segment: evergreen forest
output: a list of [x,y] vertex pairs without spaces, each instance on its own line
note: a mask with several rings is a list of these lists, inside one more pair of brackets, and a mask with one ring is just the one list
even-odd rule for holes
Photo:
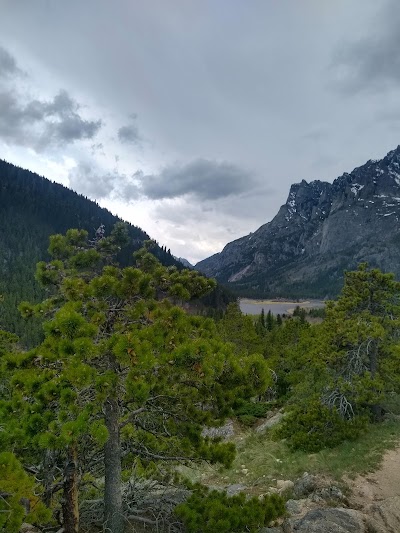
[[357,271],[345,273],[345,283],[339,298],[327,303],[324,316],[311,323],[300,308],[289,318],[262,313],[259,317],[244,316],[236,303],[230,303],[219,319],[199,315],[188,303],[215,289],[215,282],[192,270],[163,265],[153,252],[158,250],[156,243],[146,239],[128,264],[120,260],[131,245],[131,227],[118,222],[109,233],[73,229],[51,236],[47,254],[37,264],[35,276],[44,296],[41,300],[19,302],[22,324],[41,322],[44,336],[29,349],[4,326],[0,338],[0,452],[0,528],[9,533],[19,532],[22,524],[32,523],[43,531],[112,531],[254,532],[285,519],[287,492],[230,495],[204,482],[204,472],[216,464],[221,477],[232,470],[238,451],[233,440],[217,434],[228,418],[246,433],[272,412],[284,413],[279,423],[257,441],[261,455],[272,438],[294,463],[297,454],[316,454],[351,443],[355,450],[369,432],[384,431],[389,417],[396,411],[400,390],[400,283],[391,275],[361,264]]
[[[2,262],[0,317],[0,530],[15,533],[31,524],[41,532],[161,531],[198,533],[260,531],[266,527],[285,523],[290,490],[273,490],[271,483],[278,475],[293,478],[331,453],[330,474],[338,477],[361,470],[359,455],[371,462],[400,438],[398,419],[400,412],[400,283],[390,274],[361,263],[356,271],[344,272],[344,285],[338,297],[316,311],[296,307],[291,315],[274,316],[270,311],[255,317],[243,315],[234,296],[194,270],[186,269],[139,228],[123,222],[88,199],[36,175],[0,161],[2,211],[0,250]],[[234,487],[252,479],[249,489],[230,494],[229,483]]]

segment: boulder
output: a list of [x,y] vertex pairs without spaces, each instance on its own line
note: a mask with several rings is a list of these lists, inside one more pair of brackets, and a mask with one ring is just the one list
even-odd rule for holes
[[202,431],[202,436],[204,437],[217,438],[228,439],[234,435],[234,428],[232,420],[228,420],[223,426],[217,427],[205,427]]
[[292,490],[294,486],[294,485],[293,481],[289,480],[277,480],[277,488],[280,493],[286,492]]
[[366,524],[366,518],[364,514],[356,510],[341,508],[328,508],[324,509],[317,509],[309,511],[305,516],[299,519],[288,519],[284,521],[283,528],[284,533],[368,533],[370,530]]
[[290,499],[286,502],[285,506],[287,511],[290,515],[302,515],[305,511],[310,503],[311,502],[307,499],[300,499],[298,500]]
[[233,496],[239,493],[244,491],[247,487],[245,485],[241,484],[232,484],[225,489],[228,496]]
[[313,492],[318,488],[318,481],[316,477],[306,472],[305,472],[301,478],[297,479],[294,483],[293,491],[296,498],[301,498],[307,496]]

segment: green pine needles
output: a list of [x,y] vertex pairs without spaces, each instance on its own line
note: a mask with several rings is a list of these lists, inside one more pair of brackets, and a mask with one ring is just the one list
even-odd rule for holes
[[184,301],[199,297],[212,289],[215,283],[194,271],[162,266],[151,252],[151,241],[135,254],[133,266],[119,268],[115,258],[127,241],[127,234],[123,225],[117,224],[108,238],[101,234],[91,241],[86,231],[74,230],[51,237],[49,251],[53,260],[37,264],[37,279],[47,288],[49,297],[38,305],[21,304],[20,309],[26,318],[38,316],[44,319],[45,340],[39,346],[27,353],[9,353],[2,359],[7,383],[7,394],[0,408],[6,422],[8,445],[18,448],[19,454],[39,464],[38,475],[42,480],[45,501],[50,506],[57,505],[56,492],[62,491],[61,506],[64,531],[75,533],[79,528],[79,499],[84,487],[83,479],[105,479],[100,490],[104,495],[102,525],[114,533],[122,532],[127,514],[134,521],[135,513],[124,499],[123,482],[137,466],[162,462],[173,471],[177,463],[207,460],[228,466],[234,458],[234,445],[202,436],[202,427],[218,424],[230,413],[234,401],[261,393],[269,385],[270,375],[262,355],[236,356],[231,345],[220,340],[213,320],[187,313],[182,306]]
[[194,491],[185,503],[178,505],[175,509],[175,514],[182,520],[188,533],[225,533],[236,532],[240,533],[244,531],[253,532],[259,531],[261,527],[268,526],[272,521],[285,514],[285,506],[283,498],[276,494],[267,495],[260,498],[248,498],[242,493],[232,496],[227,496],[225,492],[213,491],[208,492],[203,488]]

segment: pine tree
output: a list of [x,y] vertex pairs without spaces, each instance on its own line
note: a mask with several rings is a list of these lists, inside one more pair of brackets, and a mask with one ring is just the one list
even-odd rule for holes
[[263,328],[265,328],[266,327],[265,316],[264,308],[263,307],[261,313],[260,317],[260,321]]
[[324,323],[303,330],[296,346],[286,360],[288,381],[291,385],[292,412],[285,420],[283,434],[293,446],[313,451],[325,446],[332,446],[344,440],[357,437],[369,420],[377,422],[381,420],[385,401],[389,395],[400,392],[400,353],[398,345],[398,333],[400,325],[400,283],[394,280],[393,274],[385,274],[377,269],[369,269],[366,264],[361,264],[356,272],[346,272],[344,288],[337,301],[327,302]]
[[274,317],[270,309],[267,314],[266,321],[266,327],[268,331],[272,331],[273,328],[275,323]]
[[79,474],[85,466],[78,463],[84,445],[95,449],[103,444],[105,484],[104,489],[104,526],[115,533],[123,530],[122,468],[127,470],[140,459],[145,462],[207,459],[228,464],[233,458],[233,445],[215,442],[201,436],[202,427],[216,423],[229,412],[230,406],[239,397],[248,397],[264,391],[270,377],[262,356],[235,358],[230,347],[219,340],[213,321],[185,313],[177,304],[192,297],[198,297],[214,286],[214,282],[190,270],[179,271],[174,267],[163,267],[149,251],[149,245],[135,254],[136,266],[120,269],[115,262],[115,257],[126,240],[124,228],[116,225],[110,237],[103,237],[90,241],[86,232],[75,230],[51,238],[49,251],[54,259],[48,263],[38,263],[37,278],[50,289],[52,295],[38,306],[20,305],[25,315],[45,316],[45,342],[34,352],[37,369],[36,383],[32,390],[35,408],[41,407],[41,416],[37,410],[38,439],[48,448],[59,450],[63,445],[66,453],[63,519],[66,533],[75,533],[79,526],[77,499]]
[[262,336],[257,333],[257,329],[251,316],[243,315],[237,303],[230,303],[223,318],[218,323],[218,329],[222,339],[227,342],[233,343],[238,354],[244,354],[263,353],[264,347]]
[[343,417],[352,417],[361,404],[368,405],[375,418],[380,420],[382,412],[381,403],[386,391],[400,389],[399,354],[396,348],[397,332],[400,325],[400,283],[394,280],[394,274],[385,274],[377,269],[370,269],[366,263],[360,265],[357,271],[345,272],[345,283],[341,294],[337,302],[328,304],[322,329],[329,343],[327,347],[330,371],[334,382],[323,395],[323,404],[337,408]]

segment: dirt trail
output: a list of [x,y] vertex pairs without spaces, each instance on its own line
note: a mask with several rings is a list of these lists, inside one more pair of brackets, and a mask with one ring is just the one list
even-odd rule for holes
[[378,470],[365,476],[358,476],[353,480],[349,481],[349,485],[352,491],[351,501],[358,504],[360,507],[364,507],[372,503],[397,496],[400,497],[400,446],[392,450],[389,450],[384,456],[381,464]]

